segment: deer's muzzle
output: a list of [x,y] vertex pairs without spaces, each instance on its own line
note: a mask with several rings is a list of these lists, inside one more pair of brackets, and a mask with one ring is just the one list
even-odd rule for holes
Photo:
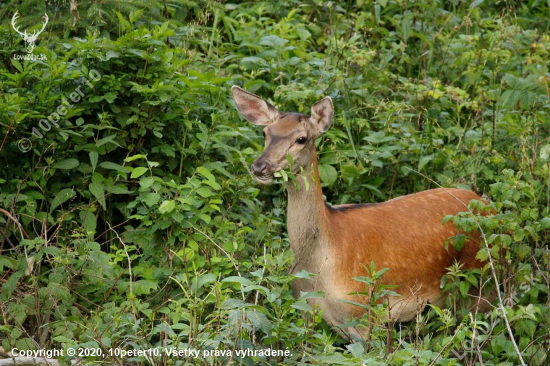
[[260,183],[270,183],[273,179],[273,175],[275,166],[266,159],[261,157],[254,161],[251,167],[251,172],[256,178]]

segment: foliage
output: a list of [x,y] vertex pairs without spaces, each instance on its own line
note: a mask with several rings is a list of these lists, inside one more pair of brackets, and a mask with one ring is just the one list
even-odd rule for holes
[[[329,94],[336,103],[334,126],[318,143],[320,175],[328,203],[376,202],[435,187],[429,177],[444,186],[467,188],[488,195],[493,214],[448,217],[467,235],[480,224],[491,247],[516,340],[527,364],[548,364],[549,325],[550,131],[548,76],[548,3],[533,0],[523,4],[444,1],[361,0],[354,2],[284,2],[216,3],[170,2],[167,16],[162,1],[144,2],[83,2],[75,25],[68,2],[57,2],[60,18],[40,38],[34,52],[46,54],[46,61],[16,61],[12,54],[24,54],[23,41],[14,35],[9,22],[16,5],[2,8],[6,21],[0,27],[0,136],[0,209],[0,338],[4,349],[89,347],[137,349],[160,348],[292,350],[292,356],[249,356],[237,359],[244,364],[452,365],[457,364],[511,365],[520,363],[502,322],[482,314],[467,315],[454,305],[485,277],[451,267],[441,286],[451,293],[451,307],[418,314],[416,321],[394,328],[380,321],[355,320],[361,326],[371,326],[368,342],[348,344],[321,321],[320,309],[312,309],[305,300],[323,295],[309,292],[295,301],[289,289],[292,258],[285,229],[285,194],[282,184],[260,189],[246,171],[263,145],[260,131],[242,120],[231,104],[229,88],[235,84],[269,99],[282,110],[307,113],[314,102]],[[385,269],[365,269],[365,295],[384,297],[389,291],[376,282]],[[228,364],[236,360],[228,356],[210,356],[201,361],[163,356],[166,364]],[[37,20],[49,6],[35,1],[23,10]],[[370,302],[368,315],[383,317],[385,306]],[[22,137],[32,141],[32,149],[25,153],[20,150]],[[486,202],[472,202],[472,211],[483,212]],[[107,355],[107,362],[122,364],[119,356]],[[153,361],[143,357],[128,359],[144,365]],[[83,95],[77,102],[71,97],[79,87]],[[489,253],[482,247],[478,256],[486,259]]]

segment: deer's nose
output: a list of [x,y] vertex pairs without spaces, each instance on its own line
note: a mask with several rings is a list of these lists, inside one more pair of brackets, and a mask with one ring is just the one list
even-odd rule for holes
[[267,175],[268,165],[266,161],[262,159],[258,159],[252,164],[251,169],[252,174],[256,176],[263,176]]

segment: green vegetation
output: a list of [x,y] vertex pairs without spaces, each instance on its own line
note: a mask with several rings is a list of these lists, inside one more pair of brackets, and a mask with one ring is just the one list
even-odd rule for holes
[[[418,1],[392,0],[333,2],[306,1],[231,3],[179,1],[30,1],[0,4],[0,234],[0,344],[5,350],[72,347],[141,349],[166,348],[213,350],[261,349],[292,350],[292,356],[210,356],[203,358],[106,356],[105,364],[191,364],[500,365],[521,364],[499,314],[470,316],[455,306],[479,280],[480,275],[451,267],[441,286],[452,295],[449,309],[430,308],[398,331],[380,321],[387,309],[370,301],[372,324],[358,318],[358,326],[370,327],[369,342],[348,343],[321,321],[320,311],[291,296],[288,270],[292,262],[285,226],[285,193],[282,182],[261,189],[246,170],[263,147],[261,131],[243,120],[232,106],[230,87],[235,84],[272,101],[281,110],[307,113],[314,102],[330,94],[337,112],[332,127],[318,142],[321,178],[328,203],[376,202],[435,187],[431,179],[443,186],[467,188],[488,196],[496,215],[480,218],[497,270],[514,336],[526,365],[547,365],[550,361],[550,251],[550,98],[548,74],[550,11],[548,2]],[[17,9],[22,30],[38,23],[46,11],[51,21],[39,38],[33,53],[47,55],[44,61],[14,61],[14,55],[25,55],[24,42],[9,24]],[[375,279],[384,271],[366,264],[364,283],[374,294],[382,290]],[[451,218],[461,229],[476,229],[474,218],[466,214]],[[33,143],[29,152],[21,152],[23,137]],[[41,122],[58,111],[59,122]],[[88,356],[83,360],[95,365],[103,358]],[[82,95],[76,103],[70,96],[79,87]],[[460,236],[447,244],[460,247]]]

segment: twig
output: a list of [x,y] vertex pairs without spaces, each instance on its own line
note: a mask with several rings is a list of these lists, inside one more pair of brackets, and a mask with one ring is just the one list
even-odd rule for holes
[[452,337],[444,346],[436,356],[429,366],[433,366],[446,348],[450,345],[456,336],[458,335],[459,331],[463,326],[463,324],[461,324],[457,329]]
[[[259,283],[260,285],[263,278],[265,270],[265,269],[267,266],[266,248],[265,241],[263,245],[264,267],[262,268],[262,272]],[[259,290],[256,290],[255,301],[254,303],[255,307],[258,303],[259,297]],[[255,326],[253,326],[252,337],[252,343],[255,344]]]
[[2,143],[0,147],[0,152],[2,151],[7,140],[9,133],[11,132],[19,114],[20,114],[20,110],[17,112],[12,120],[11,122],[10,120],[10,126],[9,124],[8,129]]
[[548,162],[548,168],[549,172],[548,176],[547,193],[547,207],[546,211],[549,212],[550,212],[550,162]]
[[[239,318],[239,322],[237,334],[235,338],[234,344],[233,347],[233,352],[231,352],[231,356],[229,362],[228,361],[228,366],[231,366],[235,353],[236,350],[239,337],[241,328],[241,318]],[[244,313],[244,308],[243,311]]]
[[128,263],[129,275],[129,285],[131,301],[134,319],[137,323],[137,318],[136,311],[134,303],[133,286],[133,277],[131,265],[131,260],[125,244],[121,238],[120,237],[117,231],[113,229],[108,221],[106,221],[106,223],[109,227],[115,234],[118,239],[123,246],[124,251],[126,255]]
[[22,227],[21,223],[7,211],[5,210],[0,208],[0,212],[4,214],[9,218],[16,224],[19,229],[22,239],[26,238],[29,239],[29,237]]
[[8,136],[12,129],[12,128],[11,124],[8,128],[8,131],[7,131],[2,143],[0,147],[0,152],[2,151],[7,140]]
[[522,366],[526,366],[515,340],[513,332],[506,314],[506,310],[504,306],[498,280],[490,251],[489,246],[487,242],[485,234],[477,218],[474,214],[470,209],[469,206],[462,201],[438,183],[432,179],[421,173],[409,167],[404,167],[422,176],[430,181],[442,189],[448,194],[461,203],[468,211],[472,216],[480,232],[487,251],[488,258],[497,293],[499,303],[498,307],[502,314],[502,316],[505,322],[510,339],[514,347],[516,353]]

